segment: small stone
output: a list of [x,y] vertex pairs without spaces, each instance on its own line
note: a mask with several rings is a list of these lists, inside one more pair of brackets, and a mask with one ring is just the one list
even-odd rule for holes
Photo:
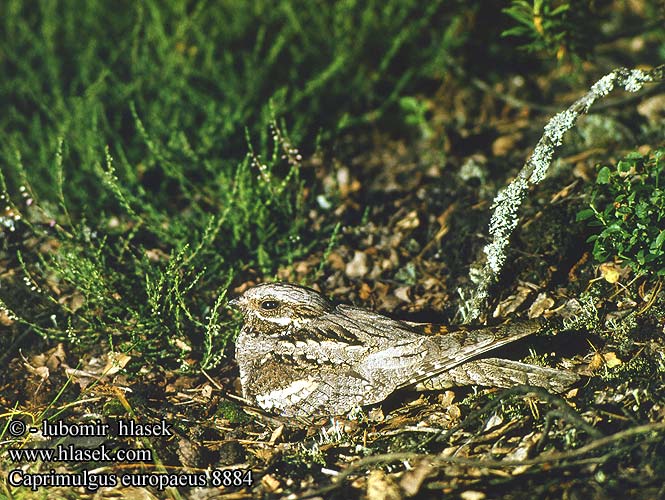
[[353,259],[346,264],[345,271],[346,275],[351,278],[359,278],[365,276],[369,271],[367,254],[361,251],[355,251]]
[[403,286],[398,288],[393,292],[395,296],[404,302],[410,303],[411,299],[409,295],[410,287],[411,286]]
[[483,500],[486,498],[486,494],[482,492],[472,490],[468,490],[460,494],[460,498],[462,498],[462,500]]

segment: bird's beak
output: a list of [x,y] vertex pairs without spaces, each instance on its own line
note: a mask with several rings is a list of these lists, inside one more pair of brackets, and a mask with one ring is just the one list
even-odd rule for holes
[[237,309],[240,307],[240,299],[241,298],[237,297],[236,298],[229,300],[227,304],[231,307]]

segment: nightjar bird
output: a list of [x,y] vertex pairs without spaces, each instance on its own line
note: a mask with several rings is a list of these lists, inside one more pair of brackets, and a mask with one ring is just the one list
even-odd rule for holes
[[506,325],[471,330],[462,328],[450,330],[433,325],[394,320],[362,308],[345,305],[335,305],[312,289],[289,283],[265,283],[250,288],[228,303],[242,311],[244,323],[236,342],[236,358],[244,397],[264,409],[286,416],[343,415],[356,407],[380,402],[395,390],[409,386],[421,389],[433,389],[472,384],[503,387],[525,384],[535,385],[559,392],[579,379],[575,373],[494,358],[476,358],[483,353],[537,332],[543,326],[539,320],[529,320]]

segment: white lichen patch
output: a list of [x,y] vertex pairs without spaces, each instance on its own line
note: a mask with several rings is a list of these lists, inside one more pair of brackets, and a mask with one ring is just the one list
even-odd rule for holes
[[574,124],[578,114],[569,109],[554,116],[547,124],[544,129],[545,136],[549,138],[556,147],[562,144],[562,138],[565,132],[569,130]]
[[628,76],[624,79],[623,84],[625,90],[631,92],[635,92],[641,89],[644,83],[652,81],[653,79],[652,77],[643,71],[638,69],[635,69],[630,71]]
[[611,72],[603,77],[591,86],[591,93],[598,97],[603,97],[608,94],[613,90],[615,82],[617,76],[616,72]]
[[501,269],[506,257],[505,250],[508,245],[510,235],[518,223],[518,218],[517,213],[528,187],[527,181],[523,177],[518,177],[497,195],[493,204],[494,212],[491,218],[490,223],[489,232],[493,237],[493,241],[483,249],[487,257],[487,265],[494,273],[498,273]]
[[532,184],[536,184],[542,181],[545,177],[550,165],[554,150],[553,146],[542,141],[539,142],[530,158],[529,163],[533,169],[533,171],[529,179]]

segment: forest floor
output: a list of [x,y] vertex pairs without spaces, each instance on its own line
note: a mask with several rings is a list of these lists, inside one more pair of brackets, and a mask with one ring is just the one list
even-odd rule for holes
[[[196,499],[285,498],[384,499],[448,497],[475,500],[494,498],[661,498],[665,497],[665,295],[662,276],[637,272],[616,256],[598,263],[588,238],[596,231],[576,215],[587,208],[601,166],[614,166],[631,150],[647,156],[663,146],[662,127],[665,105],[663,86],[651,85],[636,95],[616,92],[591,109],[567,135],[544,182],[529,189],[499,282],[492,288],[483,323],[496,324],[528,317],[548,317],[556,327],[492,354],[577,372],[581,382],[559,396],[532,388],[457,387],[444,391],[402,391],[351,416],[289,419],[262,411],[242,399],[232,340],[225,347],[211,346],[220,361],[205,369],[197,364],[203,357],[179,336],[166,334],[171,347],[180,349],[180,365],[142,357],[141,349],[116,349],[114,333],[105,332],[95,345],[78,345],[75,331],[60,323],[61,339],[46,339],[7,309],[0,312],[0,327],[12,335],[1,361],[0,400],[4,417],[1,498],[189,498]],[[470,270],[482,265],[494,195],[511,181],[532,151],[550,117],[567,107],[612,65],[585,67],[590,77],[573,91],[561,83],[570,69],[566,64],[536,76],[516,75],[496,84],[449,74],[437,89],[419,95],[408,130],[388,131],[369,126],[340,136],[334,149],[307,154],[298,164],[302,198],[309,206],[301,221],[313,241],[326,234],[327,241],[279,266],[273,278],[308,284],[340,303],[359,305],[397,319],[455,325],[464,323],[465,304],[474,288]],[[26,280],[71,312],[88,306],[83,293],[52,274],[31,283],[32,269],[42,266],[38,257],[27,264],[15,254],[49,257],[62,243],[48,231],[37,235],[19,224],[0,252],[2,287]],[[114,462],[80,457],[69,462],[12,458],[8,450],[57,447],[149,451],[149,458]],[[34,474],[36,481],[86,471],[112,483],[107,487],[16,488],[10,480]],[[73,425],[110,422],[110,432],[86,437],[46,437],[45,420]],[[237,269],[227,289],[229,298],[270,277],[258,264]],[[222,302],[214,312],[227,338],[237,332],[242,319]],[[175,258],[155,243],[145,258],[166,267]],[[118,436],[118,420],[140,424],[145,435]],[[12,418],[38,430],[27,434],[11,428]],[[115,328],[140,331],[141,318]],[[211,292],[203,298],[211,304],[216,296]],[[99,305],[92,317],[106,314]]]

